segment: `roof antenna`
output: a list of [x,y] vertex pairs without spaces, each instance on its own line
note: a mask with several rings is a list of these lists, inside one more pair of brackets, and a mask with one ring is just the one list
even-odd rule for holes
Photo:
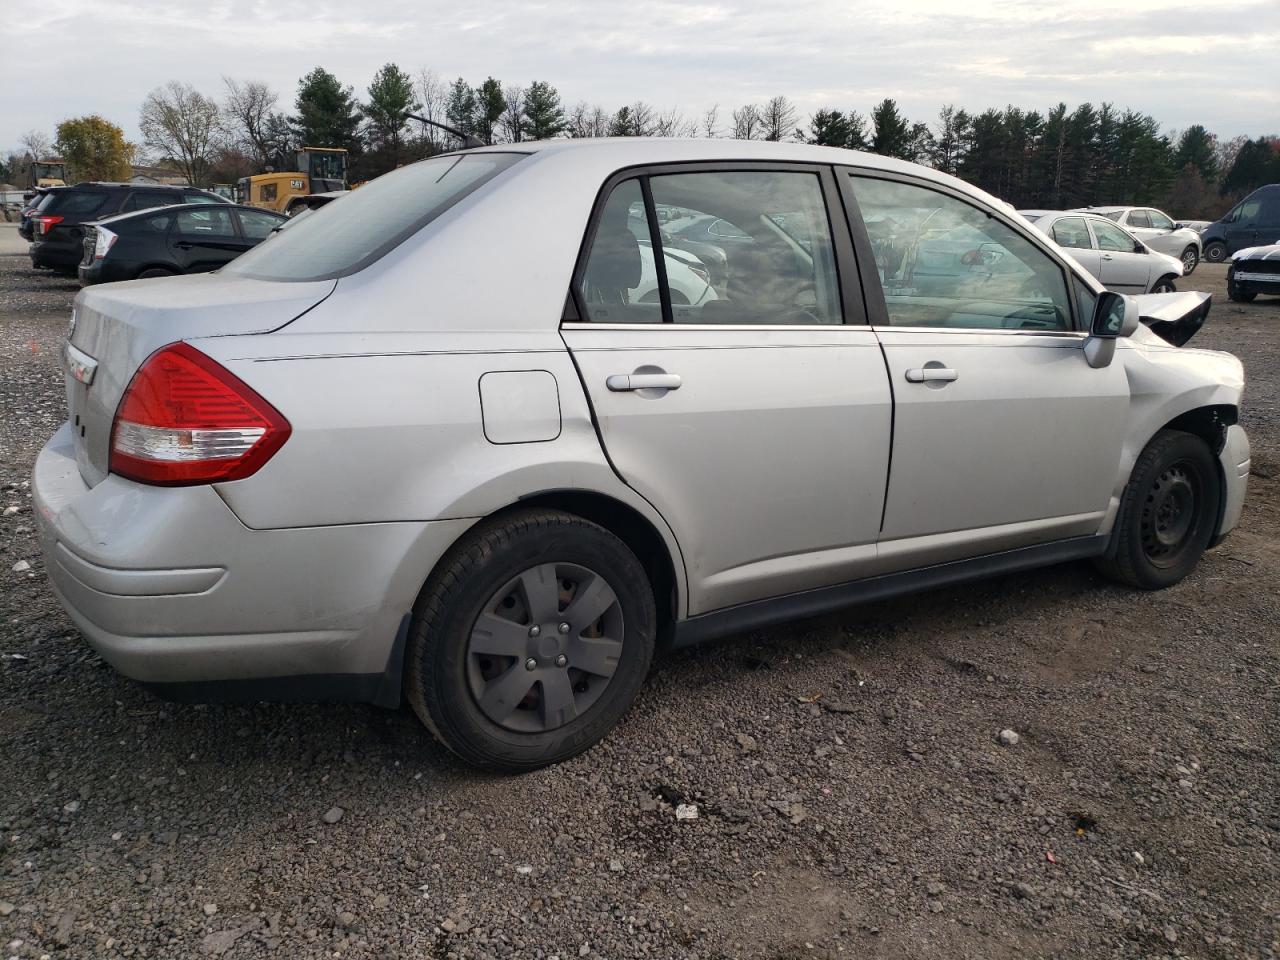
[[462,144],[462,149],[469,149],[486,146],[484,142],[472,135],[463,133],[456,129],[445,124],[411,113],[405,113],[405,118],[418,121],[424,124],[436,127],[443,130],[458,139]]

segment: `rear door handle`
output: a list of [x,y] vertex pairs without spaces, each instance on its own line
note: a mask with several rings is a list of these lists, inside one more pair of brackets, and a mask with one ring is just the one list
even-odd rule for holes
[[666,373],[634,373],[628,374],[609,375],[606,380],[606,385],[609,390],[615,392],[632,391],[646,389],[656,389],[675,390],[681,386],[682,380],[679,375]]
[[1115,258],[1110,254],[1104,253],[1101,257],[1102,260],[1107,261],[1111,261]]
[[186,251],[193,248],[194,244],[186,241],[180,241],[173,244],[177,248]]
[[938,367],[913,368],[905,371],[905,377],[908,382],[917,383],[932,381],[954,381],[958,379],[958,372],[954,369],[937,366]]

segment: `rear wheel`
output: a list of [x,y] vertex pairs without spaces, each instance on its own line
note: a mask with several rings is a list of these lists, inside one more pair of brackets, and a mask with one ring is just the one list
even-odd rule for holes
[[1214,263],[1222,262],[1227,256],[1227,248],[1224,242],[1219,240],[1215,240],[1207,244],[1204,248],[1204,259],[1209,262]]
[[1167,275],[1158,279],[1151,289],[1150,293],[1169,293],[1176,292],[1175,279],[1172,275]]
[[145,279],[159,277],[165,277],[178,275],[174,271],[162,268],[149,268],[139,273],[138,279]]
[[612,728],[635,699],[651,662],[656,634],[656,614],[652,591],[641,563],[623,542],[602,527],[567,513],[527,509],[479,525],[450,551],[423,591],[415,607],[406,659],[405,693],[418,716],[446,746],[466,761],[483,768],[520,772],[559,762],[590,748]]
[[1199,264],[1199,254],[1195,245],[1189,245],[1182,253],[1180,258],[1183,265],[1183,276],[1191,275]]
[[1096,562],[1100,570],[1113,579],[1141,589],[1160,589],[1175,584],[1192,571],[1211,540],[1218,519],[1221,491],[1217,467],[1208,445],[1200,438],[1186,432],[1168,430],[1157,433],[1138,459],[1123,495],[1109,554]]

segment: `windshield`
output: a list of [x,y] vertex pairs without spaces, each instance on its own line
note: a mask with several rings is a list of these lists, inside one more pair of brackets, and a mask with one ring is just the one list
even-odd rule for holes
[[466,196],[521,159],[526,154],[494,152],[443,156],[419,162],[384,175],[343,197],[342,203],[327,204],[276,237],[243,255],[224,268],[225,273],[267,280],[306,281],[339,278],[359,271],[387,253]]

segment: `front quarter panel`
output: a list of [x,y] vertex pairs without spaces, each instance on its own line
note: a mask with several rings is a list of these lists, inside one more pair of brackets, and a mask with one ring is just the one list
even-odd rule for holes
[[1123,365],[1130,386],[1130,416],[1113,502],[1111,519],[1138,457],[1157,431],[1183,414],[1205,407],[1221,405],[1239,407],[1244,381],[1243,365],[1236,357],[1223,352],[1170,347],[1144,327],[1132,338],[1118,341],[1115,362]]

